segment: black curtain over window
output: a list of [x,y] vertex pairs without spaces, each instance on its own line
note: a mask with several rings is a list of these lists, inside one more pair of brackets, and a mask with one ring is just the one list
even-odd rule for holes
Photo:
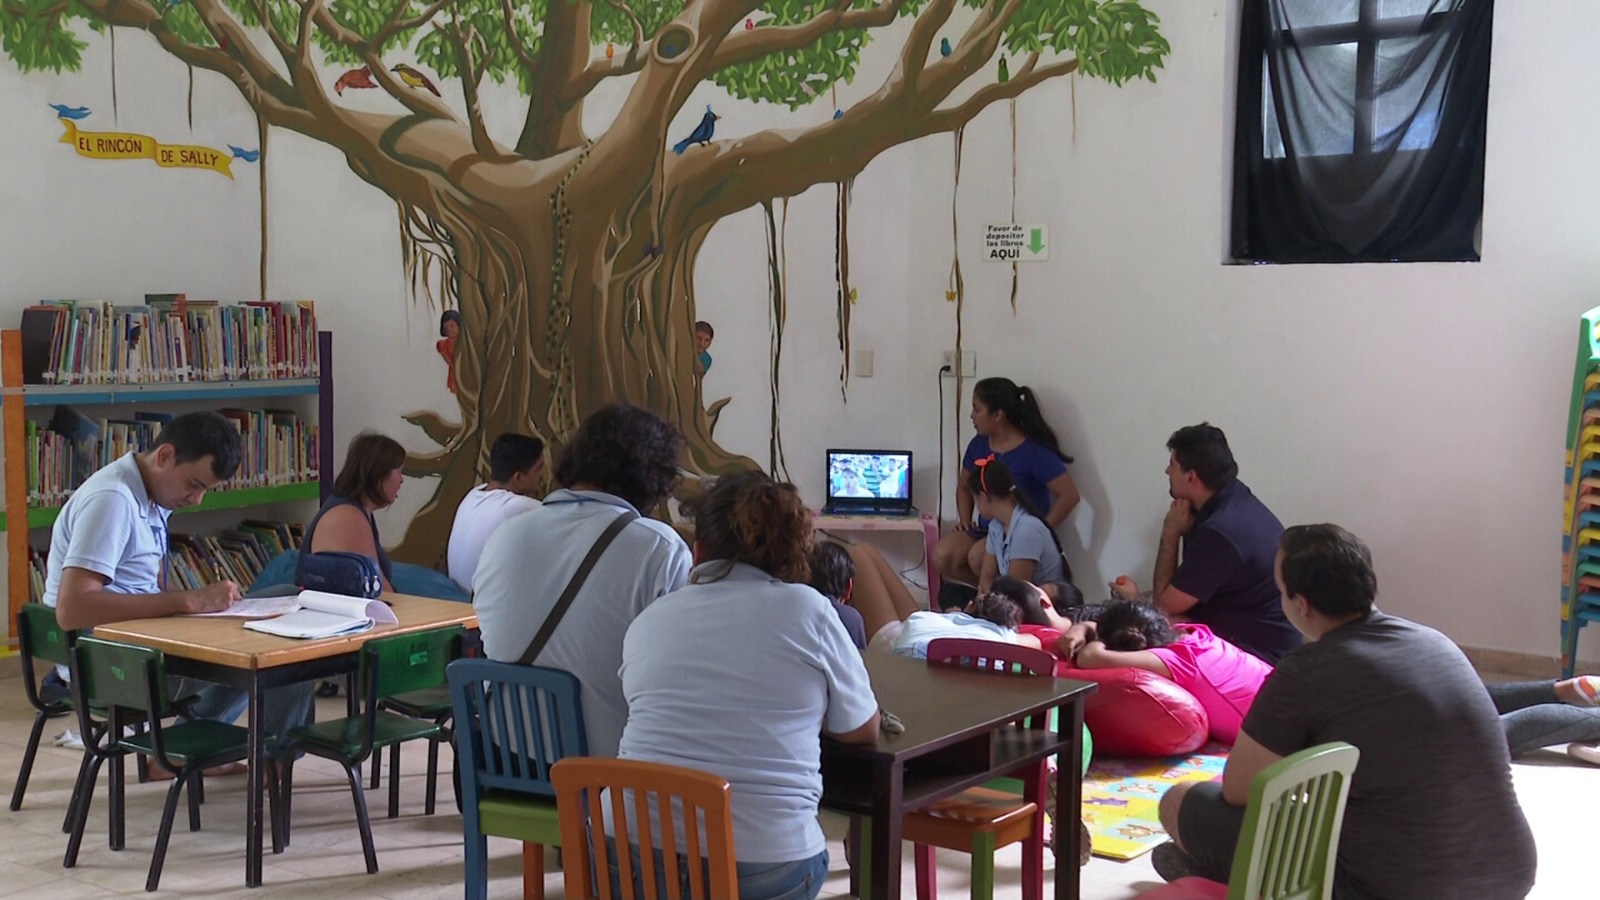
[[1281,262],[1454,261],[1479,259],[1475,238],[1482,210],[1493,0],[1242,0],[1231,252],[1236,260]]

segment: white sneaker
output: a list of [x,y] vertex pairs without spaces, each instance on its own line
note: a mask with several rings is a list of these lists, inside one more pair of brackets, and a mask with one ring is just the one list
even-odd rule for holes
[[71,729],[67,729],[61,734],[56,736],[53,740],[54,745],[60,747],[77,750],[82,750],[86,748],[80,736],[77,732]]
[[1576,759],[1592,765],[1600,766],[1600,742],[1588,742],[1586,743],[1573,743],[1568,745],[1567,750],[1568,755]]

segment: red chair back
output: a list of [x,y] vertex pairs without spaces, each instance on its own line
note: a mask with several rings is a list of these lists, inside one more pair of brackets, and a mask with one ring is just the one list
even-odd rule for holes
[[927,649],[927,659],[930,664],[944,664],[1021,675],[1053,675],[1056,659],[1043,650],[979,639],[951,638],[939,638],[930,642]]

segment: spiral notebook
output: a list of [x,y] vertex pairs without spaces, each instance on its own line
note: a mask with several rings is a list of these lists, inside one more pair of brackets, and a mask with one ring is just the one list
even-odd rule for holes
[[398,620],[391,608],[380,599],[366,599],[305,589],[295,596],[300,608],[280,617],[244,622],[245,628],[268,634],[294,639],[316,639],[366,631],[378,624],[398,624]]

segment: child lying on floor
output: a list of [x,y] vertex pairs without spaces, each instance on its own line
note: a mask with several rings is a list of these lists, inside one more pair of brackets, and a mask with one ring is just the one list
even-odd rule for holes
[[1040,599],[1037,613],[1030,609],[1029,620],[1021,629],[1058,657],[1084,669],[1138,668],[1150,671],[1177,684],[1195,696],[1209,716],[1211,738],[1232,745],[1244,717],[1272,666],[1215,635],[1204,625],[1170,623],[1161,611],[1150,604],[1129,600],[1118,601],[1105,608],[1097,622],[1073,623],[1051,610],[1048,600]]

